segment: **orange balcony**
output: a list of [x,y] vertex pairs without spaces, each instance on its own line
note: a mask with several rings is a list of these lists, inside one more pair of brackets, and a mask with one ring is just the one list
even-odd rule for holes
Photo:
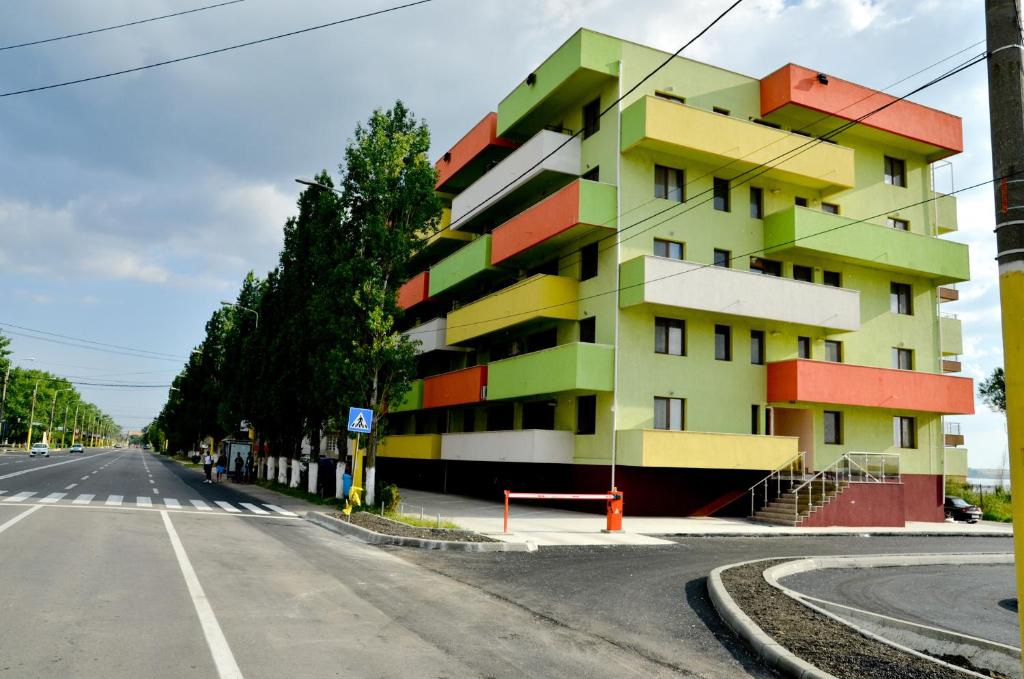
[[482,175],[489,164],[501,160],[519,145],[514,142],[498,137],[496,133],[497,121],[497,113],[489,113],[457,142],[435,165],[437,172],[436,189],[445,192],[459,192]]
[[423,271],[410,279],[398,289],[397,300],[398,306],[404,310],[407,310],[429,299],[429,271]]
[[931,373],[870,367],[828,362],[796,359],[768,364],[767,369],[767,400],[772,403],[803,402],[892,409],[947,414],[970,414],[974,413],[973,381],[968,378],[954,377]]
[[492,234],[491,264],[512,264],[525,257],[538,258],[567,243],[587,237],[591,233],[605,230],[614,231],[616,215],[616,186],[585,180],[577,180],[546,199],[527,209],[494,230]]
[[487,384],[487,365],[482,365],[455,371],[423,379],[423,387],[422,408],[433,408],[466,404],[482,402],[485,398],[485,388]]
[[[801,125],[816,124],[806,131],[816,134],[835,128],[838,121],[853,121],[867,115],[858,125],[857,132],[881,142],[922,154],[931,162],[963,151],[962,122],[959,117],[905,100],[897,101],[895,97],[828,75],[826,84],[819,82],[818,71],[789,64],[760,80],[762,117],[773,121]],[[868,114],[886,104],[892,104],[874,114]],[[829,117],[818,123],[822,113]]]

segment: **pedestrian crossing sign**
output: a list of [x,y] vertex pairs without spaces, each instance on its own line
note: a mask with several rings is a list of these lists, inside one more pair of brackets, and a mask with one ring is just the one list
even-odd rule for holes
[[362,408],[350,407],[348,419],[348,431],[359,433],[370,433],[372,427],[373,417],[373,410]]

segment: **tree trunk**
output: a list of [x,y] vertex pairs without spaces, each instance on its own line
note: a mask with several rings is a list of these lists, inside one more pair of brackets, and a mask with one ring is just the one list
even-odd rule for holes
[[[368,436],[366,453],[365,476],[365,491],[366,505],[371,506],[375,504],[375,479],[376,453],[378,437],[378,425],[375,423]],[[378,398],[379,376],[379,371],[374,371],[373,386],[370,405],[371,410],[376,411],[376,407]]]

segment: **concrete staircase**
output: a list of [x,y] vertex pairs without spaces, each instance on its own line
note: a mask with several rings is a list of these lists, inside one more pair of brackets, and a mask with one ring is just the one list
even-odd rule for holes
[[799,525],[809,516],[822,507],[830,503],[850,485],[847,481],[823,481],[816,479],[797,493],[787,491],[757,511],[751,518],[755,522],[794,527]]

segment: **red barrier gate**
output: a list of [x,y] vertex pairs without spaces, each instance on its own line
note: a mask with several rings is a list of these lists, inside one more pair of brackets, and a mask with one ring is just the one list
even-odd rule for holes
[[623,502],[623,492],[613,487],[608,493],[598,494],[571,494],[549,493],[531,493],[504,491],[505,498],[504,513],[504,533],[509,533],[509,499],[571,500],[607,500],[606,532],[622,532]]

